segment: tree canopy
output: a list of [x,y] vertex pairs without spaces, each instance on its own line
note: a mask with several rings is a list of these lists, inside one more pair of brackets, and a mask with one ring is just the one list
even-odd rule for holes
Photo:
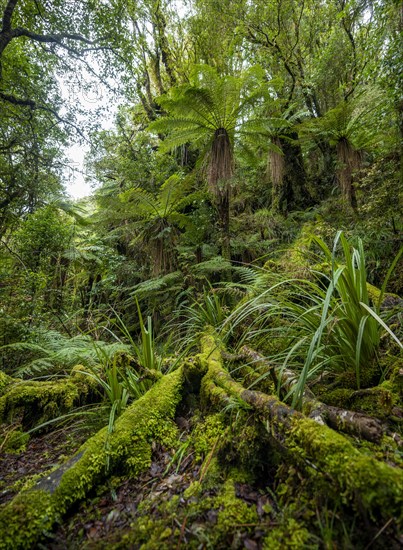
[[[401,85],[403,10],[398,0],[82,0],[0,0],[0,549],[61,548],[330,549],[401,548],[402,505],[402,291],[402,155],[403,129]],[[93,191],[85,198],[70,197],[71,145],[86,159],[80,168]]]

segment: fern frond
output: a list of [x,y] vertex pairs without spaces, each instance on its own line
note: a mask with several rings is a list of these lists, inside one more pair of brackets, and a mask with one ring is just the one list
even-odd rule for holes
[[231,270],[232,267],[231,262],[222,258],[221,256],[217,256],[213,258],[197,264],[191,267],[192,272],[200,276],[205,275],[209,275],[213,273]]

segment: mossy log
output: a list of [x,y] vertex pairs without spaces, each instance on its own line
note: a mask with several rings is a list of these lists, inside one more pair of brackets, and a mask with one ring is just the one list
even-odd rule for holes
[[[378,419],[367,415],[326,404],[318,400],[312,391],[306,387],[302,396],[302,411],[308,416],[320,424],[326,424],[333,428],[346,433],[358,436],[372,442],[379,443],[384,435],[387,431],[387,427]],[[272,374],[273,380],[278,384],[278,374],[275,369],[262,355],[246,346],[243,346],[241,350],[243,357],[252,360],[256,366],[263,367]],[[288,369],[281,369],[281,385],[288,392],[294,387],[297,381],[297,377],[294,372]]]
[[[347,510],[364,511],[379,524],[400,516],[403,502],[403,474],[399,470],[357,450],[349,440],[325,425],[321,425],[278,400],[275,396],[246,389],[232,378],[224,366],[220,348],[213,335],[206,335],[201,339],[202,349],[199,357],[186,360],[182,367],[170,374],[161,377],[149,392],[126,409],[116,421],[113,431],[104,428],[86,442],[75,455],[42,479],[33,487],[18,494],[12,501],[0,508],[0,549],[32,548],[76,502],[83,499],[110,474],[137,476],[151,466],[153,442],[157,441],[172,449],[177,444],[179,431],[173,420],[182,397],[200,391],[203,404],[207,405],[211,424],[211,405],[234,404],[234,400],[248,404],[256,430],[248,425],[249,431],[242,431],[241,448],[249,447],[248,460],[242,449],[242,468],[250,468],[250,459],[256,451],[255,440],[248,435],[253,433],[256,438],[261,434],[258,460],[270,461],[271,454],[281,456],[287,466],[309,483],[309,490],[325,496],[337,506],[345,504]],[[223,439],[215,426],[211,436],[202,452],[207,457],[201,471],[199,483],[207,481],[206,470],[214,479],[211,463],[219,441]],[[240,445],[224,424],[230,438],[233,452]],[[207,420],[197,431],[204,434],[207,430]]]
[[34,488],[20,493],[9,503],[0,509],[0,549],[33,548],[44,531],[49,531],[54,523],[76,502],[83,498],[110,473],[123,470],[134,476],[151,466],[152,446],[153,441],[158,441],[167,446],[172,446],[178,437],[177,428],[173,421],[177,405],[180,401],[184,376],[182,367],[174,372],[161,378],[145,395],[128,407],[115,423],[113,433],[108,432],[108,428],[104,428],[86,442],[74,456],[48,476],[40,480]]
[[72,371],[70,377],[53,381],[36,381],[15,379],[8,377],[3,386],[0,401],[0,422],[6,422],[16,414],[23,416],[21,421],[24,429],[29,429],[34,425],[51,419],[61,415],[80,405],[85,404],[97,391],[98,385],[96,381],[83,373],[83,367],[78,365]]
[[2,371],[0,369],[0,396],[3,395],[4,392],[9,385],[10,383],[13,379]]
[[215,403],[226,402],[232,398],[241,399],[255,409],[265,423],[271,435],[287,453],[291,461],[303,467],[306,474],[312,478],[322,488],[326,487],[329,495],[355,505],[357,509],[365,510],[374,517],[381,517],[387,520],[391,517],[401,518],[403,501],[403,472],[357,450],[348,439],[325,425],[320,424],[280,402],[276,397],[245,389],[242,385],[232,379],[223,366],[219,346],[212,335],[207,335],[202,338],[202,352],[199,359],[207,366],[207,373],[202,382],[203,397]]

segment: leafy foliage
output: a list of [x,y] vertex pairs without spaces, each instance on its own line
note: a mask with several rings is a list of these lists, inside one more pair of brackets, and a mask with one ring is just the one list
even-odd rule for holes
[[[332,252],[319,237],[312,238],[324,254],[326,270],[316,271],[317,281],[286,279],[278,282],[257,296],[244,303],[231,315],[230,320],[234,326],[249,320],[252,328],[246,332],[246,337],[261,340],[266,337],[279,339],[281,349],[268,357],[281,369],[290,368],[299,374],[298,381],[293,388],[293,406],[300,406],[307,381],[324,372],[355,374],[355,387],[360,389],[363,383],[368,385],[374,376],[380,378],[383,374],[377,363],[382,334],[386,333],[403,346],[380,316],[379,301],[372,309],[368,294],[364,251],[361,242],[358,249],[352,249],[342,233],[338,233]],[[336,260],[335,251],[339,238],[342,245],[344,263]]]

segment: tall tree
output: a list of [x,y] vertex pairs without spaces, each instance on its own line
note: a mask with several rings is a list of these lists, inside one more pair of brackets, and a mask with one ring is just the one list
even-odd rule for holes
[[[50,3],[42,0],[8,0],[0,4],[0,140],[0,210],[2,222],[0,231],[4,232],[6,225],[26,211],[31,211],[50,194],[60,190],[59,178],[63,160],[60,150],[65,144],[72,130],[79,137],[83,137],[82,97],[86,90],[81,81],[84,74],[77,71],[77,63],[81,65],[87,75],[97,76],[95,66],[99,67],[105,84],[118,60],[114,53],[124,35],[122,23],[125,17],[122,2],[115,2],[113,9],[103,2],[80,2],[56,0]],[[65,82],[65,92],[61,92],[59,81]]]
[[259,70],[251,69],[239,77],[227,76],[221,78],[213,68],[206,66],[199,66],[195,72],[193,84],[172,89],[170,94],[160,99],[161,105],[169,114],[152,123],[149,127],[151,131],[167,134],[161,146],[163,150],[167,151],[189,142],[200,148],[206,171],[208,184],[217,208],[221,233],[221,248],[223,257],[229,260],[231,256],[230,243],[230,207],[231,181],[234,171],[234,143],[236,136],[247,130],[247,119],[251,106],[261,94],[261,74]]

